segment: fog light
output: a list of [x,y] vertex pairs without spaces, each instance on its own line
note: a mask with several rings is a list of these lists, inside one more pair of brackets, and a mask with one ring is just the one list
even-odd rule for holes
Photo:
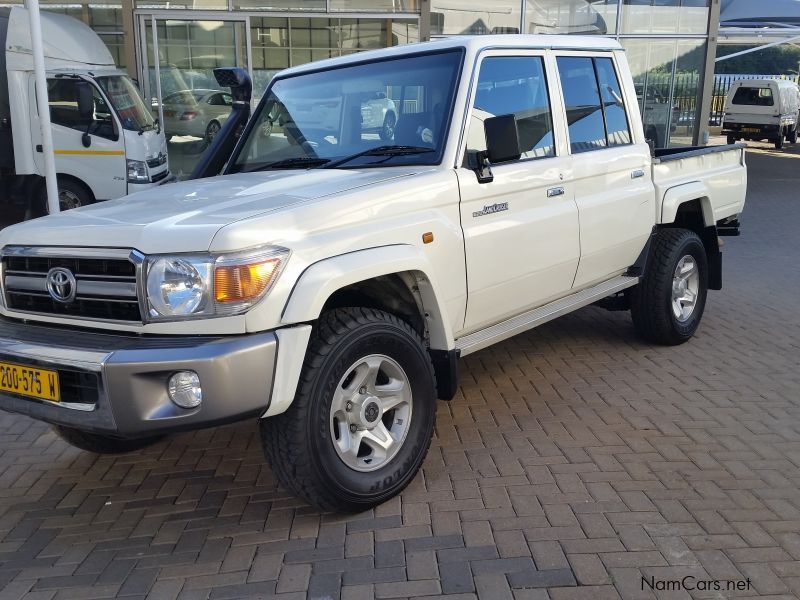
[[174,403],[183,408],[194,408],[200,405],[202,401],[202,390],[199,377],[194,371],[182,371],[174,374],[170,377],[168,384],[168,393],[170,398]]

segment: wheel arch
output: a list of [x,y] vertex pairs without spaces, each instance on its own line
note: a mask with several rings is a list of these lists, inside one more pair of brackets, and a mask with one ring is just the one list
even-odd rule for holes
[[423,253],[413,246],[400,244],[356,251],[322,260],[311,265],[298,278],[282,312],[281,323],[287,325],[315,321],[324,309],[344,306],[347,300],[360,299],[362,307],[378,308],[409,317],[410,324],[418,330],[433,350],[453,350],[454,340],[447,319],[446,310],[440,297],[431,266]]
[[[708,263],[708,288],[712,290],[720,290],[722,286],[722,256],[719,246],[719,240],[710,200],[707,195],[699,196],[689,193],[677,195],[676,201],[667,206],[666,195],[662,211],[662,222],[659,227],[679,228],[687,229],[696,233],[700,238],[704,246]],[[663,218],[666,212],[669,218]]]
[[[95,202],[97,199],[97,194],[90,184],[75,175],[63,172],[58,172],[56,175],[58,182],[65,181],[70,181],[79,185],[86,189],[91,197],[91,202]],[[35,189],[37,194],[43,199],[42,214],[46,215],[48,210],[47,205],[47,200],[46,181],[45,177],[39,177],[35,185],[35,188],[28,188],[31,189]]]

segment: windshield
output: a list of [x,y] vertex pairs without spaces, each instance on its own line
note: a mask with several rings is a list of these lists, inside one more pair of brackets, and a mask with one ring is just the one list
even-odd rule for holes
[[367,63],[299,75],[275,80],[259,110],[238,155],[231,165],[230,172],[245,172],[274,168],[321,166],[363,167],[377,165],[438,164],[441,160],[461,64],[462,51],[457,50]]
[[147,109],[137,89],[133,83],[127,76],[116,75],[112,76],[98,77],[97,80],[117,113],[123,128],[128,130],[139,131],[155,128],[155,121]]

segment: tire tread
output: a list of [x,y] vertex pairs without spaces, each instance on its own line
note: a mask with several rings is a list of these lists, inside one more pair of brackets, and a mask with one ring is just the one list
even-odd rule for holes
[[[261,421],[263,450],[279,482],[293,494],[324,510],[343,512],[353,512],[353,504],[343,499],[336,498],[326,491],[315,476],[308,444],[298,444],[297,440],[305,439],[305,429],[311,406],[310,399],[318,373],[342,336],[362,326],[378,323],[393,325],[412,337],[422,346],[422,340],[409,324],[391,313],[363,307],[333,309],[322,314],[312,332],[294,401],[286,412]],[[432,363],[427,359],[431,380],[435,387],[435,378]],[[429,449],[429,442],[424,449],[423,460]]]

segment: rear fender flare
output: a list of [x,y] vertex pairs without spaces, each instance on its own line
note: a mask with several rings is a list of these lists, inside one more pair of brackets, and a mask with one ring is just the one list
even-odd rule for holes
[[669,188],[664,195],[661,207],[661,215],[660,224],[667,224],[675,222],[678,211],[680,206],[688,202],[699,201],[701,205],[703,220],[706,227],[715,226],[714,215],[706,186],[701,181],[695,181]]

